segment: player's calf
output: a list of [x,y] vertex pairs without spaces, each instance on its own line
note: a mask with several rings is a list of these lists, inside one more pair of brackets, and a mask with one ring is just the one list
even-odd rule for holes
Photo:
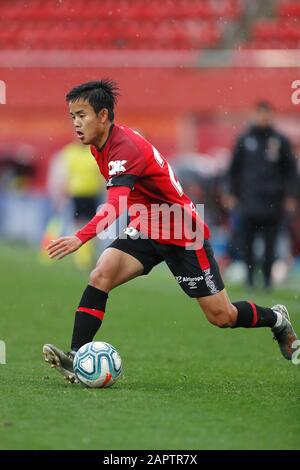
[[234,308],[222,308],[218,307],[214,309],[208,309],[204,310],[206,317],[211,324],[220,328],[224,328],[233,327],[235,323],[236,319],[236,314]]
[[223,328],[233,327],[236,322],[237,314],[236,309],[230,302],[225,289],[220,292],[216,294],[209,296],[202,297],[196,298],[207,319],[210,323],[218,327]]

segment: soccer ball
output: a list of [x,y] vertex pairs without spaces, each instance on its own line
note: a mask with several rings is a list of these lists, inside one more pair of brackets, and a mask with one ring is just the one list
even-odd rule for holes
[[122,370],[121,366],[122,364],[121,357],[113,346],[108,343],[102,342],[90,342],[81,347],[77,352],[74,359],[74,372],[79,381],[88,387],[95,388],[100,388],[109,387],[117,381],[121,374]]

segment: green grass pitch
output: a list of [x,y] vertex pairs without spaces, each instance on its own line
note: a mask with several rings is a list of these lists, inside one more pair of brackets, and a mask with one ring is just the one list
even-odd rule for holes
[[[87,274],[74,271],[71,259],[55,262],[50,266],[38,265],[36,252],[20,247],[2,245],[0,252],[1,304],[0,339],[5,341],[7,349],[7,363],[0,365],[0,449],[250,449],[300,449],[300,368],[283,359],[269,329],[247,330],[220,330],[208,323],[195,302],[183,294],[166,268],[158,267],[149,276],[136,279],[112,292],[108,301],[106,317],[97,339],[113,343],[123,358],[124,377],[110,389],[91,390],[79,385],[69,385],[43,361],[41,352],[43,343],[50,342],[67,349],[69,345],[75,309],[87,282]],[[280,290],[269,294],[260,292],[252,299],[265,306],[280,302],[287,304],[295,327],[300,331],[300,307],[296,292]],[[233,301],[248,297],[243,290],[229,287],[228,291]]]

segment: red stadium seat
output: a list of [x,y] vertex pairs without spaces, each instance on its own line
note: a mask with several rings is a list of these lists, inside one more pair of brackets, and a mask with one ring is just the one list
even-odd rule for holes
[[220,21],[220,17],[227,18],[228,22],[237,20],[241,13],[241,0],[183,0],[113,0],[88,0],[64,0],[60,2],[55,2],[51,0],[32,0],[28,2],[24,0],[1,0],[1,13],[0,48],[53,49],[106,48],[121,49],[125,48],[136,49],[195,49],[205,47],[215,47],[222,38],[224,27]]
[[255,21],[252,27],[250,40],[245,44],[242,47],[262,49],[294,49],[299,47],[300,39],[300,3],[295,1],[280,1],[274,11],[274,18],[270,19],[259,19]]
[[293,2],[279,3],[278,8],[278,15],[281,17],[287,17],[291,18],[292,17],[296,17],[300,18],[300,3],[295,1]]

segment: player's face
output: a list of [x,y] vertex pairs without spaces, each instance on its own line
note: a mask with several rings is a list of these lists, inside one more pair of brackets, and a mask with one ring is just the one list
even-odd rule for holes
[[255,111],[254,118],[255,123],[259,126],[264,128],[270,126],[272,123],[273,118],[273,114],[271,110],[261,109],[259,109]]
[[73,123],[77,136],[83,144],[88,145],[97,145],[101,140],[106,128],[107,124],[107,109],[102,109],[97,115],[93,108],[87,101],[83,100],[77,100],[79,101],[69,102],[69,108],[70,112]]

